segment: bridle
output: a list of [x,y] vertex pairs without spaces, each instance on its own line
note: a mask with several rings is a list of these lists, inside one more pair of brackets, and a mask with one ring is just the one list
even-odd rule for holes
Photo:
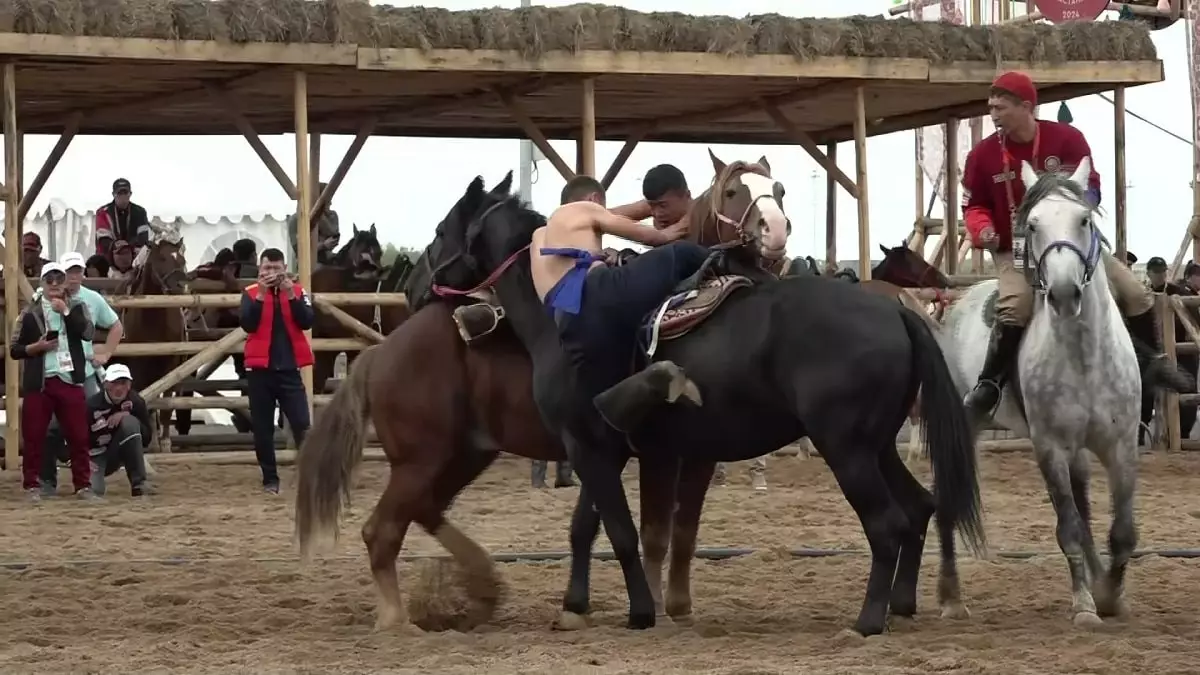
[[[1031,284],[1036,292],[1042,293],[1046,292],[1044,263],[1047,253],[1065,250],[1074,253],[1084,266],[1084,276],[1082,284],[1085,288],[1091,283],[1101,258],[1103,238],[1090,213],[1086,225],[1089,231],[1089,244],[1086,252],[1073,242],[1068,240],[1055,240],[1043,249],[1040,256],[1033,256],[1030,243],[1033,237],[1026,235],[1025,242],[1026,273],[1032,275]],[[1029,267],[1029,261],[1034,264]]]
[[[517,261],[521,254],[529,250],[532,244],[528,244],[512,254],[480,283],[468,290],[461,290],[435,283],[430,284],[432,292],[439,297],[445,298],[452,297],[473,296],[483,292],[490,292],[497,280]],[[431,272],[431,281],[436,280],[438,273],[445,268],[463,257],[462,251],[457,251],[448,259]],[[507,202],[507,199],[501,199],[487,208],[484,212],[472,221],[472,225],[483,221],[492,213]],[[427,258],[426,265],[430,265]]]
[[[755,173],[768,178],[771,177],[764,168],[756,164],[731,165],[715,177],[709,192],[710,214],[716,220],[715,229],[717,244],[714,248],[726,248],[756,243],[756,238],[747,232],[746,225],[751,215],[760,200],[774,198],[770,195],[759,195],[753,198],[744,210],[740,218],[735,220],[723,213],[726,186],[733,180],[746,173]],[[736,237],[724,237],[721,224],[731,226]]]

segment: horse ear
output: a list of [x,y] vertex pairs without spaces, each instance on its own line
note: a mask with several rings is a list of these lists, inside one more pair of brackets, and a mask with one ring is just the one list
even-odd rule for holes
[[370,234],[373,238],[377,237],[377,229],[375,223],[372,223],[369,229]]
[[1073,174],[1071,175],[1070,180],[1080,187],[1083,190],[1087,191],[1092,166],[1090,157],[1086,156],[1082,158]]
[[1022,160],[1021,173],[1021,178],[1027,189],[1031,188],[1038,181],[1038,175],[1032,165],[1027,161]]
[[512,185],[513,175],[513,171],[509,170],[504,179],[491,190],[491,194],[498,196],[506,196],[510,194]]
[[878,247],[882,253],[886,256],[892,251],[883,245],[881,243]]
[[352,233],[355,237],[356,236],[360,233],[355,222],[352,225]]
[[724,171],[727,165],[714,154],[710,147],[708,153],[712,162],[715,174],[720,174]]
[[764,168],[769,175],[771,172],[771,168],[765,154],[758,159],[757,164]]

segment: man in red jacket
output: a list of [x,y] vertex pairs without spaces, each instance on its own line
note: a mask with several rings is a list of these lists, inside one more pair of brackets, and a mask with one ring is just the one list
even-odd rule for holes
[[314,319],[313,304],[304,289],[286,274],[284,254],[279,249],[269,248],[260,257],[258,282],[246,288],[241,300],[240,323],[248,335],[244,349],[244,354],[252,430],[256,456],[262,472],[264,491],[278,495],[279,485],[274,444],[276,405],[281,410],[293,432],[298,448],[311,424],[307,396],[299,370],[314,364],[313,352],[304,331],[311,329]]
[[[977,423],[992,413],[1015,360],[1023,332],[1033,313],[1033,294],[1023,269],[1016,266],[1013,253],[1013,225],[1015,213],[1026,191],[1020,175],[1022,161],[1029,161],[1036,171],[1071,172],[1092,151],[1081,132],[1068,124],[1039,120],[1034,116],[1038,91],[1029,76],[1019,72],[1007,72],[994,79],[988,106],[997,131],[977,145],[968,155],[963,174],[964,220],[973,246],[992,250],[998,274],[997,322],[978,383],[964,402]],[[1129,268],[1106,252],[1103,256],[1106,275],[1134,343],[1145,382],[1150,386],[1165,386],[1181,392],[1195,389],[1192,379],[1162,357],[1150,291],[1140,283]],[[1100,203],[1100,177],[1093,168],[1086,193],[1094,205]]]
[[148,244],[151,232],[147,211],[141,206],[131,202],[131,184],[127,179],[119,178],[112,185],[112,201],[99,208],[95,217],[95,235],[96,253],[111,258],[110,250],[115,241],[126,241],[136,249]]

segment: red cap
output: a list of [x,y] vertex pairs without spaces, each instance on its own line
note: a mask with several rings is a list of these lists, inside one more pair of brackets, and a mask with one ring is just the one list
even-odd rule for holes
[[992,83],[992,88],[1001,89],[1015,95],[1023,101],[1027,101],[1036,106],[1038,102],[1037,90],[1032,80],[1027,74],[1017,71],[1009,71],[998,76]]
[[25,232],[22,238],[22,246],[24,249],[35,250],[40,250],[42,243],[40,236],[35,232]]

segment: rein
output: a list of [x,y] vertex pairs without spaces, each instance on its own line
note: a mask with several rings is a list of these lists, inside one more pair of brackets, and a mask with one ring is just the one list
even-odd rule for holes
[[440,297],[458,297],[471,295],[491,288],[500,277],[518,260],[521,255],[529,250],[532,244],[528,244],[512,254],[486,278],[480,283],[470,289],[460,290],[434,283],[431,288],[434,293]]

